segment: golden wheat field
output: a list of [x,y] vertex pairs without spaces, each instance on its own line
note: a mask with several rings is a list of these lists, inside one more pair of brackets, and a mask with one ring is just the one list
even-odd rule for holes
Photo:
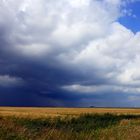
[[66,108],[42,108],[10,107],[0,107],[0,140],[140,140],[140,109],[124,108]]
[[122,114],[140,114],[140,109],[128,108],[46,108],[41,108],[25,107],[0,107],[0,115],[6,116],[10,116],[12,115],[20,117],[24,117],[28,116],[33,117],[48,117],[64,116],[68,115],[75,116],[82,114],[93,113],[100,113],[104,114],[105,113]]

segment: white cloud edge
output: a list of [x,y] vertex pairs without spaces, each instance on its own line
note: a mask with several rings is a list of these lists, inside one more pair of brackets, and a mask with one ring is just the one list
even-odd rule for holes
[[113,93],[115,92],[116,94],[116,92],[120,93],[121,92],[131,94],[133,93],[138,94],[140,93],[140,88],[138,87],[130,87],[119,85],[110,85],[112,84],[108,85],[91,85],[85,86],[87,85],[72,84],[74,85],[65,85],[61,87],[61,89],[67,91],[72,92],[76,94],[76,93],[83,94],[96,94],[111,93],[109,92]]

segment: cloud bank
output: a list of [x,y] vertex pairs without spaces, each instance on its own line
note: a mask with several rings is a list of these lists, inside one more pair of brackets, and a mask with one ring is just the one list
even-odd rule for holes
[[[139,63],[140,55],[140,32],[134,33],[118,22],[119,18],[128,14],[124,7],[131,1],[119,0],[61,0],[57,1],[47,0],[2,0],[0,7],[0,16],[1,14],[0,23],[0,49],[1,53],[0,60],[0,65],[2,68],[0,71],[0,85],[7,83],[9,84],[18,81],[15,77],[19,77],[25,81],[23,88],[18,89],[24,96],[24,91],[32,94],[31,100],[33,100],[34,104],[40,105],[40,101],[44,105],[70,105],[74,97],[75,99],[75,105],[86,105],[88,101],[87,96],[93,96],[91,103],[95,101],[95,104],[100,105],[108,105],[104,102],[111,99],[104,98],[104,101],[101,100],[96,102],[97,97],[94,96],[105,94],[111,98],[113,98],[111,94],[123,93],[121,95],[128,94],[125,100],[129,101],[129,94],[137,95],[140,91],[139,87],[140,83],[140,61]],[[38,101],[37,99],[39,95],[40,99]]]

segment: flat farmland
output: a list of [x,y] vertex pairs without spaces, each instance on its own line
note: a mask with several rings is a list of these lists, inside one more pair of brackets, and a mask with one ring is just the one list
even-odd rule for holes
[[12,115],[20,117],[24,117],[28,116],[33,117],[45,117],[50,116],[48,117],[63,116],[68,116],[66,115],[76,116],[82,114],[91,114],[95,113],[102,114],[106,113],[121,114],[140,114],[140,109],[130,108],[41,108],[25,107],[0,107],[0,115],[6,116],[10,116]]

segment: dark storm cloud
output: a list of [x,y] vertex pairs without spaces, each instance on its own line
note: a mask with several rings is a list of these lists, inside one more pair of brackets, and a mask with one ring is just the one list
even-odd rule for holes
[[[27,106],[89,106],[93,104],[99,106],[117,106],[117,101],[120,101],[122,106],[127,105],[135,100],[135,95],[139,93],[140,89],[138,87],[140,74],[138,70],[140,65],[139,62],[139,47],[140,33],[135,34],[116,21],[122,14],[120,9],[124,2],[117,0],[113,1],[107,0],[98,1],[86,0],[60,0],[59,2],[48,0],[21,1],[17,0],[12,1],[6,0],[2,0],[0,7],[0,79],[0,92],[1,96],[0,101],[0,105]],[[114,103],[110,101],[114,99]]]

